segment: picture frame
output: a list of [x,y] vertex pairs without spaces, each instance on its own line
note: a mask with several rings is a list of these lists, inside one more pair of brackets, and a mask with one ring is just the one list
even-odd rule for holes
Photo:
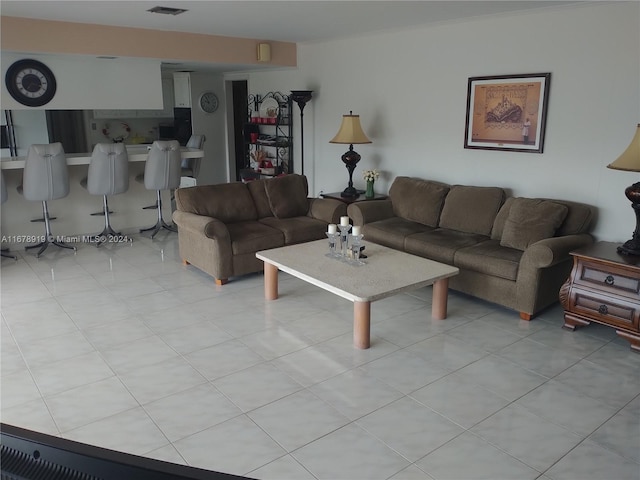
[[537,153],[543,153],[550,85],[551,73],[503,75],[474,77],[468,79],[467,101],[464,148]]

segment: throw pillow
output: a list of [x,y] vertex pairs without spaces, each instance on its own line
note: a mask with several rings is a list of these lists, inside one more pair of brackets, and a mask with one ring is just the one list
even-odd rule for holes
[[495,218],[506,196],[504,189],[496,187],[453,185],[446,197],[440,219],[439,227],[467,233],[490,236]]
[[524,251],[532,244],[540,240],[553,237],[568,213],[568,206],[550,201],[538,199],[515,198],[504,226],[500,245]]
[[444,199],[449,190],[449,186],[438,182],[400,176],[396,177],[389,191],[389,198],[391,199],[393,210],[396,216],[425,225],[433,227],[437,227]]
[[276,218],[289,218],[307,215],[309,209],[308,190],[307,182],[305,176],[294,174],[275,178],[265,181],[265,189],[271,210],[273,214]]

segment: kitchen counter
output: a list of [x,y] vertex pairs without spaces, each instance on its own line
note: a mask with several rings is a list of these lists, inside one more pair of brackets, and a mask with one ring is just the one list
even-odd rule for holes
[[[146,162],[148,155],[148,145],[127,145],[126,147],[129,157],[129,162]],[[26,157],[11,157],[9,158],[3,158],[0,165],[2,170],[23,169],[25,164]],[[66,154],[67,162],[68,166],[81,165],[89,165],[91,158],[91,153],[78,153],[74,154]],[[204,150],[181,147],[181,155],[182,159],[193,158],[204,158]]]

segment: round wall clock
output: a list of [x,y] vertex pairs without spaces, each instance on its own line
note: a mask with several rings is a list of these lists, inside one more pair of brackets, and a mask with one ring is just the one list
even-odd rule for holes
[[7,70],[5,78],[5,83],[8,91],[13,98],[20,103],[27,106],[34,107],[42,106],[50,102],[54,96],[56,91],[56,80],[52,71],[45,65],[37,60],[29,59],[25,59],[14,62]]
[[214,113],[218,109],[219,103],[217,96],[212,92],[204,92],[199,99],[199,106],[202,111],[206,113]]

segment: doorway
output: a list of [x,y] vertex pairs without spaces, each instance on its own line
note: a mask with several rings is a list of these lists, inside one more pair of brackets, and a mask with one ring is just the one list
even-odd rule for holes
[[232,117],[233,129],[234,157],[235,159],[235,181],[241,181],[240,171],[248,166],[248,145],[245,141],[243,132],[244,128],[247,123],[248,101],[248,85],[246,80],[235,80],[231,82],[232,91],[233,119]]

